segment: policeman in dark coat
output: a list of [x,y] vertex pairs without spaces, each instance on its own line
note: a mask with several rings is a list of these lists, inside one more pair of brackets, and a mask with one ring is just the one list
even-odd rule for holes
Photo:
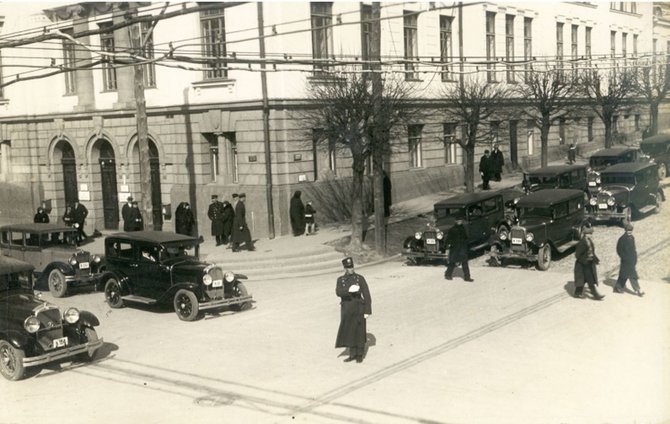
[[491,159],[491,165],[493,177],[494,180],[499,182],[501,179],[502,170],[504,165],[504,160],[503,153],[499,149],[499,145],[495,144],[492,151],[490,159]]
[[73,226],[72,213],[72,206],[70,205],[66,205],[66,208],[63,216],[62,219],[65,225],[69,227]]
[[73,226],[77,229],[77,242],[79,243],[89,237],[84,233],[84,228],[85,220],[88,214],[87,208],[77,200],[74,202],[71,214]]
[[223,219],[223,205],[218,199],[218,195],[212,195],[211,198],[212,201],[209,207],[208,212],[208,216],[211,221],[211,235],[215,237],[216,243],[216,247],[222,244],[224,230]]
[[353,258],[347,257],[342,262],[346,273],[337,279],[336,288],[336,294],[341,300],[341,319],[335,345],[336,348],[343,347],[349,348],[349,355],[345,362],[354,361],[361,363],[364,357],[367,337],[366,330],[366,320],[371,313],[371,298],[368,285],[364,277],[354,272]]
[[491,178],[493,171],[493,166],[492,161],[490,156],[490,152],[487,148],[484,153],[484,156],[481,157],[479,166],[479,170],[482,180],[482,190],[488,190],[490,189],[489,185],[489,181]]
[[446,241],[449,247],[448,265],[444,275],[445,279],[452,280],[453,271],[459,262],[462,266],[464,275],[464,280],[470,282],[475,281],[471,278],[468,261],[468,237],[467,232],[463,224],[464,223],[463,219],[457,219],[454,226],[449,229],[446,236]]
[[596,267],[600,260],[595,253],[595,247],[591,237],[594,228],[589,227],[585,227],[582,232],[582,237],[575,248],[575,256],[576,260],[574,268],[575,290],[575,297],[580,298],[584,298],[583,292],[585,283],[588,284],[590,290],[595,300],[602,300],[605,296],[600,294],[597,290],[598,279]]
[[618,279],[614,288],[614,292],[623,294],[627,279],[630,280],[635,293],[640,297],[644,295],[640,288],[638,280],[638,275],[636,269],[637,256],[634,236],[633,235],[633,225],[628,222],[625,226],[625,233],[618,239],[617,246],[617,253],[620,258],[620,266]]
[[37,212],[34,216],[34,223],[49,223],[49,217],[44,208],[42,207],[38,207]]
[[569,164],[573,164],[576,160],[576,147],[575,143],[571,143],[568,150],[568,160]]
[[[232,233],[233,226],[233,222],[235,217],[235,211],[233,207],[230,202],[223,200],[223,216],[222,220],[223,222],[223,236],[222,243],[226,244],[230,241]],[[235,193],[235,198],[239,197]]]
[[138,202],[134,200],[131,204],[131,208],[129,214],[129,219],[130,223],[128,231],[141,231],[144,229],[143,218],[138,206]]
[[193,227],[195,223],[195,219],[191,208],[189,202],[181,202],[178,206],[175,212],[175,232],[182,235],[192,236]]
[[289,212],[291,225],[294,236],[299,236],[303,234],[305,229],[305,224],[304,220],[305,208],[303,203],[301,199],[301,191],[296,190],[293,195],[290,201],[290,205]]
[[253,246],[250,231],[247,225],[245,216],[246,212],[245,205],[246,197],[245,193],[239,194],[239,199],[235,207],[235,216],[233,221],[232,238],[232,251],[235,252],[239,251],[239,247],[242,242],[245,246],[249,251],[255,250]]
[[132,207],[133,197],[128,195],[127,201],[123,206],[121,212],[122,217],[123,221],[123,231],[131,231],[132,222],[131,221],[130,215]]

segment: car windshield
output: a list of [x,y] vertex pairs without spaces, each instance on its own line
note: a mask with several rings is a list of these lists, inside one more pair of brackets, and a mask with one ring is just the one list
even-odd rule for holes
[[448,219],[446,220],[465,219],[465,207],[451,207],[449,208],[442,208],[436,209],[436,214],[435,218],[441,220]]
[[528,176],[527,180],[531,187],[536,186],[548,186],[555,187],[558,180],[556,176]]
[[652,155],[665,153],[668,147],[668,145],[664,143],[649,143],[647,144],[641,144],[641,149],[644,153]]
[[602,184],[606,185],[611,184],[635,185],[635,176],[627,174],[613,174],[609,175],[601,175],[602,180]]
[[22,272],[0,275],[0,293],[17,290],[32,290],[32,273],[28,271]]
[[46,248],[60,246],[76,246],[76,232],[64,231],[66,232],[53,232],[45,234],[27,234],[26,241],[27,246],[41,246],[42,248]]
[[545,218],[552,218],[553,216],[551,208],[547,207],[526,207],[519,210],[519,214],[520,218],[538,217]]
[[600,170],[606,168],[611,165],[616,164],[622,161],[620,157],[591,157],[589,163],[590,167],[596,170]]
[[164,244],[161,253],[163,258],[190,257],[196,257],[195,249],[195,245],[192,243],[170,243],[168,244]]

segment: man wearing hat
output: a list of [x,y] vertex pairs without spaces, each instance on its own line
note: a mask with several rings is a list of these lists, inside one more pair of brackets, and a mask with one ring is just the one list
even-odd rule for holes
[[455,225],[448,230],[446,236],[446,241],[449,247],[448,265],[444,275],[445,279],[452,280],[453,271],[459,262],[462,266],[465,281],[470,282],[475,281],[471,278],[468,261],[468,237],[467,232],[463,224],[463,218],[456,219]]
[[223,205],[218,199],[218,195],[211,195],[211,203],[208,209],[208,216],[211,221],[211,235],[215,237],[216,242],[216,246],[220,246],[223,241],[224,228],[223,217]]
[[589,226],[582,229],[582,236],[575,248],[575,256],[576,260],[574,268],[575,297],[580,298],[584,298],[584,284],[588,284],[590,290],[595,300],[602,300],[605,296],[598,293],[597,288],[598,281],[597,276],[597,271],[596,267],[599,262],[591,236],[593,232],[593,228]]
[[121,213],[123,221],[123,230],[127,232],[127,231],[131,231],[132,222],[130,217],[133,199],[132,195],[127,197],[127,202],[123,205]]
[[482,190],[490,190],[489,182],[493,173],[493,164],[492,160],[490,156],[490,150],[486,149],[483,156],[481,157],[479,167],[479,171],[481,176],[482,182]]
[[641,297],[644,295],[640,288],[638,280],[638,275],[636,269],[637,256],[634,236],[633,235],[633,225],[627,222],[624,227],[626,232],[618,239],[617,246],[617,253],[620,258],[620,264],[619,275],[614,290],[615,293],[624,293],[624,289],[626,285],[627,280],[630,280],[632,286],[636,294]]
[[233,220],[232,237],[231,235],[232,243],[232,251],[235,252],[239,251],[239,247],[241,243],[244,243],[245,248],[250,251],[256,250],[254,249],[252,241],[250,231],[247,225],[245,216],[246,212],[245,205],[246,196],[245,193],[240,193],[238,202],[235,206],[235,216]]
[[350,256],[342,261],[346,273],[337,279],[336,288],[336,294],[341,300],[341,319],[335,345],[336,348],[343,347],[349,348],[349,355],[345,362],[350,362],[354,360],[359,363],[363,361],[367,337],[366,328],[366,319],[371,313],[371,298],[368,286],[364,277],[354,272],[353,260]]

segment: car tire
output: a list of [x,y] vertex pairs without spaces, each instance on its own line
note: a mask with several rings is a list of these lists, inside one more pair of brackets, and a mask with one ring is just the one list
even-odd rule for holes
[[632,222],[633,218],[633,213],[632,206],[631,206],[624,208],[624,218],[622,218],[622,225]]
[[115,309],[122,308],[124,305],[121,289],[119,282],[113,277],[109,277],[105,283],[104,288],[104,293],[106,302],[108,303],[110,307]]
[[654,201],[655,201],[653,212],[655,214],[659,213],[661,209],[661,207],[663,200],[661,194],[657,192],[654,197],[655,197]]
[[61,270],[56,268],[49,272],[47,279],[48,285],[49,290],[54,297],[59,298],[65,296],[68,286],[65,276]]
[[551,245],[547,243],[543,247],[539,249],[538,254],[537,268],[540,270],[545,271],[549,269],[551,264],[552,254],[551,249]]
[[[499,267],[503,266],[503,264],[502,259],[498,258],[499,257],[490,256],[487,262],[488,262],[489,266],[494,267]],[[492,245],[490,248],[490,253],[500,253],[501,249],[496,245]]]
[[180,289],[176,294],[173,302],[175,311],[180,320],[187,321],[194,321],[198,317],[199,311],[199,303],[194,293],[190,290]]
[[[84,333],[85,342],[95,342],[99,339],[97,333],[94,328],[86,327],[83,329]],[[88,351],[81,353],[78,357],[81,362],[89,362],[94,361],[97,350],[89,354]]]
[[[243,283],[238,282],[233,289],[233,297],[243,297],[248,296],[248,291]],[[238,311],[242,311],[250,309],[252,306],[251,302],[247,301],[248,302],[244,302],[237,304],[231,305],[231,309]]]
[[659,180],[662,180],[666,178],[668,173],[668,169],[665,163],[661,162],[658,165],[658,174]]
[[3,376],[5,378],[11,381],[16,381],[22,379],[25,373],[25,368],[23,364],[23,360],[25,357],[24,351],[15,347],[9,342],[4,340],[0,340],[0,372]]

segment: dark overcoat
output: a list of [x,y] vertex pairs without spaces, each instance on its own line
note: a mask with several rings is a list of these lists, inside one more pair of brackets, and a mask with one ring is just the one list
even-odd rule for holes
[[491,171],[494,173],[501,173],[504,165],[504,159],[502,151],[498,149],[494,149],[491,153],[490,159],[491,163]]
[[585,237],[582,237],[575,248],[575,255],[574,278],[576,287],[583,287],[586,282],[590,281],[598,285],[597,270],[597,266],[599,260],[595,253],[595,247],[591,248],[589,243]]
[[216,236],[220,236],[224,234],[223,211],[223,204],[218,200],[211,203],[208,209],[208,216],[211,221],[211,235]]
[[[345,274],[338,278],[336,286],[336,294],[341,300],[341,319],[336,340],[335,347],[361,347],[365,346],[366,340],[366,321],[364,314],[371,315],[371,298],[368,285],[364,277],[358,274],[354,273],[352,274]],[[349,287],[356,284],[360,285],[360,289],[358,293],[349,293]]]
[[195,223],[195,219],[192,211],[190,207],[186,207],[187,203],[185,202],[180,203],[175,212],[175,229],[176,233],[190,236],[194,235],[192,233],[193,227]]
[[143,218],[141,213],[138,207],[132,207],[129,213],[129,217],[130,223],[128,231],[142,231],[144,228]]
[[620,258],[620,262],[619,279],[638,278],[638,275],[636,271],[637,256],[635,242],[633,235],[629,235],[628,233],[624,233],[618,240],[617,245],[617,253]]
[[131,231],[130,229],[132,225],[130,215],[132,207],[132,206],[127,203],[125,203],[122,208],[121,214],[124,222],[123,226],[123,230],[126,231]]
[[311,204],[307,204],[305,207],[305,213],[304,218],[306,223],[310,224],[315,223],[315,217],[316,211]]
[[446,240],[449,246],[449,263],[460,263],[468,261],[468,237],[466,228],[462,225],[454,225],[447,231]]
[[34,223],[49,223],[49,217],[47,213],[43,210],[40,209],[35,215],[34,218]]
[[484,174],[485,176],[489,176],[493,173],[493,169],[492,158],[489,156],[483,155],[480,160],[479,167],[479,172]]
[[300,235],[304,233],[305,219],[304,220],[305,209],[304,205],[300,197],[302,192],[296,191],[292,197],[290,201],[290,206],[289,211],[290,219],[292,230],[294,235]]
[[77,206],[72,209],[71,214],[72,222],[79,224],[79,228],[83,228],[85,220],[88,214],[88,210],[83,204],[79,203]]
[[224,200],[223,205],[223,227],[224,231],[223,234],[226,238],[231,236],[232,232],[235,215],[235,211],[230,203]]
[[70,226],[72,226],[73,222],[72,216],[71,207],[67,207],[62,219],[65,225]]
[[232,236],[231,237],[233,243],[251,243],[251,235],[245,219],[246,209],[243,201],[238,201],[235,207],[235,216],[233,222]]

